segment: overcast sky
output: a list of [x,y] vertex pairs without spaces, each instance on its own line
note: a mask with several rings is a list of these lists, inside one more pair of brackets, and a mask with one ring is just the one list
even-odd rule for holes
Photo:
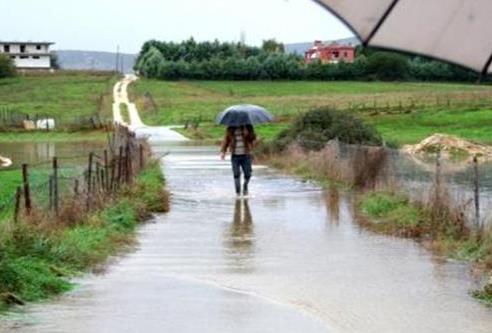
[[263,39],[274,38],[285,43],[312,41],[316,39],[326,40],[350,37],[351,33],[337,19],[310,0],[82,0],[78,1],[62,0],[12,0],[2,2],[2,17],[0,21],[0,40],[44,40],[56,42],[54,49],[114,51],[119,43],[123,52],[138,52],[142,43],[149,39],[179,41],[193,36],[197,40],[212,40],[216,38],[223,41],[238,41],[244,29],[247,44],[259,45]]

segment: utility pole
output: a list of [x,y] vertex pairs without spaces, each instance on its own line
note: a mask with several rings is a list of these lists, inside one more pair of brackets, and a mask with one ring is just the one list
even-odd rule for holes
[[120,46],[118,44],[117,47],[116,58],[115,71],[118,72],[119,70],[119,62],[120,58],[119,54],[120,50]]

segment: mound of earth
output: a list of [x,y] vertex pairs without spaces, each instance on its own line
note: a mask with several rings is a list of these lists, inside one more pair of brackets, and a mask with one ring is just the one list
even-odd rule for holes
[[465,140],[455,136],[437,133],[427,138],[415,145],[405,145],[402,150],[405,152],[416,155],[437,153],[440,150],[442,158],[452,158],[461,157],[464,159],[469,159],[475,156],[479,156],[483,159],[492,159],[492,147],[490,146],[479,144]]

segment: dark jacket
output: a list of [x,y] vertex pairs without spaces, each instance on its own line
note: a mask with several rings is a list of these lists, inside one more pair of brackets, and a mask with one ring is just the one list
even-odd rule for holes
[[[229,149],[232,155],[235,153],[235,137],[234,133],[236,129],[235,127],[229,127],[223,140],[221,148],[221,153],[226,153]],[[256,140],[256,136],[253,129],[246,126],[240,127],[242,131],[243,139],[245,146],[245,150],[246,154],[250,154],[254,146]]]

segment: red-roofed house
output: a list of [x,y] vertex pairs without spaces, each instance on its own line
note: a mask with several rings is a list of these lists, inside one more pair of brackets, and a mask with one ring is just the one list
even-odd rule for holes
[[314,46],[305,53],[305,62],[308,63],[319,60],[323,63],[338,63],[340,62],[353,63],[355,58],[355,47],[351,45],[341,45],[335,42],[329,44],[325,44],[321,41],[314,41]]

